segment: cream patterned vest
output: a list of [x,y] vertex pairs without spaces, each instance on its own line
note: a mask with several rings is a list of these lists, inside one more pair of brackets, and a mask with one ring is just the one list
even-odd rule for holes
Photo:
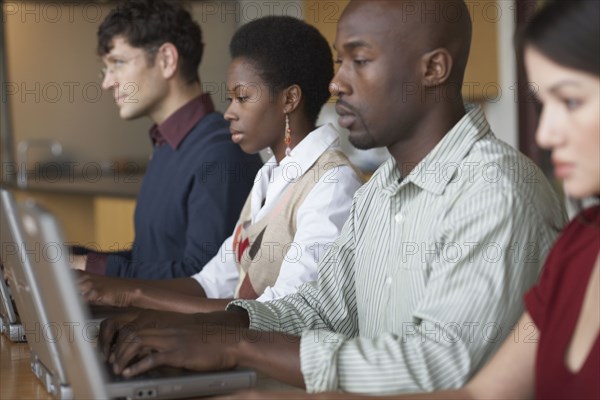
[[[288,252],[294,245],[293,241],[297,228],[296,223],[297,212],[306,197],[321,178],[330,180],[331,184],[335,184],[335,170],[340,166],[347,165],[353,168],[359,177],[363,176],[350,162],[344,153],[338,150],[328,150],[322,154],[312,166],[300,177],[285,189],[271,211],[253,225],[251,221],[251,195],[247,199],[234,232],[233,249],[239,272],[239,279],[234,298],[249,299],[257,299],[267,287],[274,285],[278,277],[281,265]],[[301,249],[296,245],[297,249],[296,254]],[[291,261],[297,257],[291,256]]]

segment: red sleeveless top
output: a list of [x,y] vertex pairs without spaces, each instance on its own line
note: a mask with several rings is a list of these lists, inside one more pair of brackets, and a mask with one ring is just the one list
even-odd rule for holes
[[585,295],[594,265],[600,249],[600,207],[594,207],[585,211],[567,226],[554,246],[547,259],[539,282],[525,296],[526,308],[540,332],[536,362],[535,381],[536,399],[600,399],[600,335],[596,339],[584,363],[578,372],[572,373],[565,364],[566,353],[572,337],[582,308]]

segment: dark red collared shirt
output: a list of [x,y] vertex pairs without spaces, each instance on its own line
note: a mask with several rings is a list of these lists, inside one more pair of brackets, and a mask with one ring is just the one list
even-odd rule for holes
[[155,146],[160,146],[166,143],[170,145],[173,149],[177,149],[183,140],[204,116],[215,111],[214,105],[209,94],[203,94],[189,102],[183,106],[166,119],[162,124],[152,126],[149,133],[152,140]]

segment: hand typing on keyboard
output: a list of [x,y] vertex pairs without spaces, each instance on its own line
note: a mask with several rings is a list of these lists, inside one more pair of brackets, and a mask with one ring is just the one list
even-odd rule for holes
[[[271,331],[255,331],[249,329],[249,317],[245,310],[234,310],[202,314],[184,315],[164,312],[153,314],[156,318],[148,322],[149,328],[137,326],[127,333],[120,333],[110,356],[113,372],[127,378],[139,375],[160,366],[168,366],[199,371],[217,371],[241,367],[251,368],[264,373],[271,372],[274,378],[301,387],[303,383],[300,371],[300,361],[298,355],[300,351],[300,337]],[[112,340],[111,336],[107,334],[103,340]],[[166,328],[159,325],[169,325]]]
[[125,313],[103,320],[100,326],[100,330],[98,340],[100,349],[105,356],[105,359],[110,360],[113,346],[124,341],[129,340],[128,337],[140,330],[151,328],[164,328],[168,327],[188,324],[194,321],[193,315],[149,310],[139,310]]
[[[111,357],[114,373],[121,374],[126,377],[137,375],[157,367],[167,365],[175,367],[199,370],[221,370],[233,368],[237,365],[227,349],[235,347],[238,341],[234,331],[227,332],[225,327],[213,325],[188,325],[175,328],[151,329],[140,330],[128,335],[127,339],[117,344]],[[222,334],[215,335],[215,331]]]

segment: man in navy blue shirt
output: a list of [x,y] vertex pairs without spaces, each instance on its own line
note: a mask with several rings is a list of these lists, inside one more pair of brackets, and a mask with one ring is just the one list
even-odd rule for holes
[[102,87],[112,91],[121,117],[125,119],[148,117],[154,122],[150,135],[154,149],[137,201],[135,213],[135,240],[131,251],[115,253],[90,253],[77,262],[90,272],[112,276],[157,279],[188,277],[199,271],[214,255],[233,229],[257,172],[262,163],[258,155],[247,155],[231,141],[228,124],[220,113],[215,112],[210,96],[202,93],[198,70],[203,50],[201,29],[188,12],[179,6],[159,0],[137,0],[125,3],[110,12],[98,30],[98,52],[104,62]]

